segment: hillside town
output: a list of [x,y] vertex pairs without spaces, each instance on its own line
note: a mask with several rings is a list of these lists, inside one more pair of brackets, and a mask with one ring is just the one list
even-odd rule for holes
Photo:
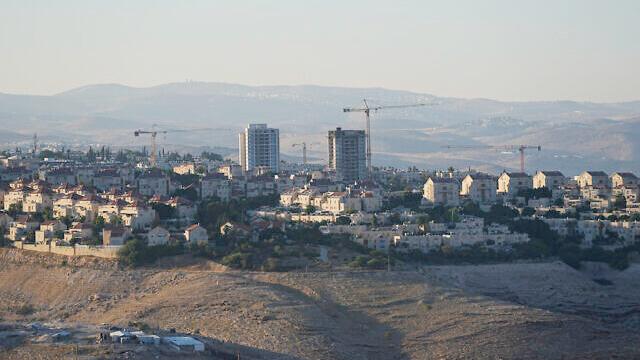
[[[76,256],[85,255],[115,258],[130,240],[135,239],[145,247],[178,246],[216,248],[232,239],[256,243],[275,231],[285,235],[289,229],[316,229],[323,236],[343,236],[367,249],[383,252],[425,254],[469,248],[509,253],[516,245],[528,243],[534,233],[513,228],[513,220],[542,222],[559,238],[568,239],[583,249],[598,247],[609,251],[634,245],[640,238],[640,206],[638,177],[628,172],[585,171],[576,176],[567,176],[558,170],[538,170],[533,174],[505,171],[498,175],[473,171],[380,168],[366,169],[365,131],[336,129],[329,132],[329,161],[327,166],[280,162],[279,131],[264,124],[251,124],[240,135],[239,163],[205,152],[199,155],[134,152],[121,150],[116,154],[104,148],[82,152],[43,150],[38,153],[6,152],[0,161],[2,211],[0,221],[5,243],[18,248]],[[211,217],[209,207],[243,203],[239,215]],[[495,219],[491,213],[504,213]]]

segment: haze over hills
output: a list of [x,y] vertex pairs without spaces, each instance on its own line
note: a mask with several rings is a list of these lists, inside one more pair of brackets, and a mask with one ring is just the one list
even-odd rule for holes
[[292,149],[290,144],[303,141],[320,143],[310,149],[310,156],[320,160],[326,157],[326,131],[339,126],[346,128],[362,128],[364,124],[362,114],[343,114],[342,107],[358,105],[364,97],[379,105],[408,104],[422,102],[437,103],[433,106],[381,111],[373,115],[372,132],[375,164],[399,166],[415,165],[422,168],[472,167],[495,172],[505,169],[518,169],[519,163],[518,154],[485,149],[446,149],[445,145],[542,145],[542,152],[528,151],[527,156],[527,170],[546,169],[561,169],[569,175],[587,169],[640,171],[640,101],[607,104],[568,101],[530,102],[503,102],[494,100],[446,98],[425,94],[377,88],[364,89],[314,86],[249,86],[221,83],[185,82],[138,88],[115,84],[89,85],[51,96],[37,96],[0,94],[0,137],[7,146],[13,146],[12,141],[25,141],[36,131],[43,142],[99,143],[133,147],[147,145],[147,140],[133,137],[133,129],[150,127],[155,124],[164,129],[222,128],[226,130],[173,133],[159,138],[161,147],[188,150],[198,146],[237,148],[235,133],[249,122],[264,122],[281,129],[281,152],[299,157],[299,149]]

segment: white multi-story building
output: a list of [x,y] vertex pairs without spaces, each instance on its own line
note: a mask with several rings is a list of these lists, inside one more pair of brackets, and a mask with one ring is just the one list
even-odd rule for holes
[[456,179],[443,177],[430,177],[424,185],[423,192],[423,202],[427,205],[432,205],[455,206],[459,205],[460,199],[460,184]]
[[512,197],[517,195],[519,191],[533,188],[532,177],[525,173],[519,172],[507,173],[509,172],[503,172],[498,179],[498,192],[506,195]]
[[146,196],[152,196],[156,195],[161,196],[168,196],[170,193],[170,180],[168,176],[161,171],[157,169],[152,169],[142,174],[137,180],[137,185],[138,191],[141,195]]
[[604,186],[608,187],[610,186],[609,181],[609,177],[605,172],[601,171],[585,171],[576,177],[577,185],[582,188],[591,186],[596,187]]
[[204,199],[215,197],[223,201],[229,201],[231,197],[231,185],[229,180],[224,174],[218,173],[210,173],[201,179],[201,186],[200,190],[201,198]]
[[560,188],[565,185],[565,176],[561,172],[557,171],[537,171],[533,178],[533,186],[535,189],[545,187],[551,190]]
[[279,129],[268,128],[266,124],[250,124],[243,132],[239,134],[239,158],[243,171],[252,173],[254,170],[262,168],[267,169],[274,173],[279,173],[279,167],[280,158],[279,149]]
[[366,177],[366,138],[364,130],[343,130],[339,127],[328,132],[329,160],[329,169],[336,171],[337,177],[346,182],[352,182]]
[[612,187],[626,186],[631,187],[636,187],[640,185],[640,181],[636,175],[630,172],[614,172],[611,176],[611,183]]
[[475,174],[468,174],[462,181],[461,190],[460,194],[467,197],[472,201],[483,204],[493,204],[496,200],[496,192],[497,188],[496,183],[496,179],[491,175],[480,173]]

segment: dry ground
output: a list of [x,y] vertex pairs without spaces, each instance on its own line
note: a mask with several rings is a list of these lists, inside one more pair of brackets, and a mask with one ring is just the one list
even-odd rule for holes
[[[389,273],[382,271],[360,272],[349,271],[294,273],[263,273],[230,271],[211,263],[159,269],[120,270],[112,263],[90,259],[73,259],[2,249],[0,253],[0,317],[6,321],[60,321],[66,324],[126,324],[132,321],[144,322],[152,327],[195,333],[214,342],[224,342],[241,350],[243,358],[284,359],[436,359],[480,358],[528,359],[639,358],[640,354],[637,344],[640,339],[640,266],[635,265],[625,272],[617,273],[591,267],[589,272],[578,272],[560,263],[515,264],[471,266],[431,266]],[[28,344],[6,351],[0,357],[28,358],[39,352]],[[16,311],[25,303],[34,306],[34,313],[19,316]],[[593,281],[593,277],[608,278],[613,285],[601,285]]]

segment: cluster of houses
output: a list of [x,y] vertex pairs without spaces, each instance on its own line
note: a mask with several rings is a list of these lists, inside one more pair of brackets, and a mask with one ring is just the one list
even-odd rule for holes
[[[193,202],[179,197],[165,197],[158,195],[148,198],[133,191],[118,190],[114,188],[101,192],[95,188],[90,188],[84,185],[69,185],[65,183],[54,185],[42,180],[27,180],[19,179],[10,183],[8,189],[4,192],[2,220],[0,224],[8,230],[7,237],[13,241],[34,241],[38,244],[46,244],[52,241],[63,241],[67,243],[81,243],[100,236],[104,245],[121,245],[133,233],[147,233],[151,244],[166,244],[171,236],[165,228],[157,226],[157,215],[152,205],[156,203],[161,203],[172,208],[177,218],[186,224],[193,223],[197,208]],[[205,234],[195,223],[185,229],[185,237],[194,238],[193,233],[197,233],[196,241],[207,241]],[[104,229],[101,234],[94,234],[96,218],[103,219]],[[15,219],[10,219],[9,213],[18,213]]]
[[543,218],[542,220],[549,225],[550,229],[565,237],[580,237],[582,247],[589,247],[596,245],[608,249],[613,249],[633,244],[640,240],[640,222],[636,221],[615,221],[603,219],[590,219],[580,220],[573,218]]
[[355,241],[368,248],[385,251],[392,245],[398,251],[418,250],[426,253],[437,250],[446,249],[453,249],[461,247],[478,245],[490,248],[504,248],[514,244],[528,242],[529,238],[527,234],[512,232],[507,226],[493,223],[487,225],[482,217],[464,216],[458,222],[437,222],[431,221],[427,223],[406,222],[402,224],[383,227],[372,227],[365,225],[338,225],[330,224],[321,226],[321,231],[326,234],[350,234]]
[[[231,200],[273,196],[306,186],[312,176],[307,173],[268,175],[246,173],[236,163],[216,161],[180,161],[163,169],[138,167],[125,163],[101,163],[89,164],[70,161],[40,161],[34,158],[15,156],[0,158],[0,200],[3,209],[0,213],[0,228],[5,230],[7,239],[22,244],[51,245],[61,246],[79,244],[100,245],[106,247],[120,246],[133,237],[144,238],[149,246],[161,245],[176,241],[192,243],[208,243],[209,232],[195,222],[199,201],[211,199],[227,202]],[[223,224],[219,232],[255,238],[257,233],[271,227],[280,227],[282,223],[253,219],[249,224],[233,223]],[[344,190],[343,186],[321,176],[310,181],[325,190],[337,186],[335,190]],[[379,208],[379,198],[371,199],[371,193],[362,193],[364,209]],[[178,177],[184,175],[195,175],[188,185],[181,184]],[[196,194],[196,198],[175,195],[179,192]],[[349,203],[346,209],[362,210],[362,207]],[[342,206],[332,198],[328,201],[336,208]],[[169,218],[163,214],[168,208],[170,213]]]
[[562,206],[573,207],[586,207],[596,210],[609,210],[620,204],[620,200],[624,199],[625,208],[630,212],[640,211],[640,194],[639,179],[631,172],[615,172],[609,176],[603,171],[585,171],[573,178],[568,178],[558,171],[537,171],[535,175],[518,172],[504,172],[498,177],[483,173],[468,174],[461,179],[453,176],[430,176],[424,185],[423,192],[424,196],[423,203],[428,206],[457,206],[467,200],[486,205],[505,201],[526,200],[534,201],[526,206],[538,207],[537,199],[525,199],[524,192],[528,190],[544,188],[550,191],[549,202],[556,202],[560,200]]
[[337,214],[359,212],[375,212],[380,210],[382,206],[382,197],[379,192],[349,187],[342,191],[330,191],[322,192],[318,189],[313,187],[307,187],[305,188],[294,188],[280,194],[280,204],[285,207],[296,206],[304,208],[311,207],[322,212],[333,214]]
[[[350,234],[354,240],[367,247],[384,250],[393,245],[400,249],[416,249],[424,251],[480,244],[492,248],[528,241],[527,235],[512,233],[502,225],[484,223],[481,218],[465,217],[455,223],[431,223],[419,229],[414,215],[404,209],[382,212],[384,202],[394,195],[392,187],[398,184],[414,189],[422,187],[422,207],[456,207],[468,202],[475,202],[486,209],[494,204],[505,204],[521,210],[525,207],[534,208],[538,216],[551,209],[566,215],[584,211],[603,214],[640,212],[639,179],[633,173],[619,172],[608,175],[601,171],[586,171],[571,179],[556,171],[538,171],[534,175],[518,172],[504,172],[498,176],[474,172],[459,174],[450,172],[428,173],[417,170],[377,169],[370,180],[349,184],[339,181],[328,171],[302,171],[272,175],[246,173],[238,164],[216,161],[179,161],[163,170],[140,168],[127,164],[37,163],[18,158],[0,158],[0,200],[4,211],[0,212],[0,226],[9,240],[40,245],[97,244],[104,246],[120,246],[133,236],[146,239],[149,246],[166,244],[175,241],[207,244],[210,233],[195,220],[199,201],[215,198],[221,201],[279,195],[280,207],[254,209],[248,223],[227,223],[220,227],[219,232],[257,239],[256,233],[272,228],[283,228],[289,223],[334,223],[326,231]],[[587,245],[615,235],[622,243],[640,239],[635,222],[611,220],[607,222],[592,218],[576,219],[545,219],[560,234],[579,234]],[[400,215],[405,225],[389,224],[389,218]],[[179,176],[194,175],[188,185],[181,184]],[[179,194],[196,194],[188,197]]]

